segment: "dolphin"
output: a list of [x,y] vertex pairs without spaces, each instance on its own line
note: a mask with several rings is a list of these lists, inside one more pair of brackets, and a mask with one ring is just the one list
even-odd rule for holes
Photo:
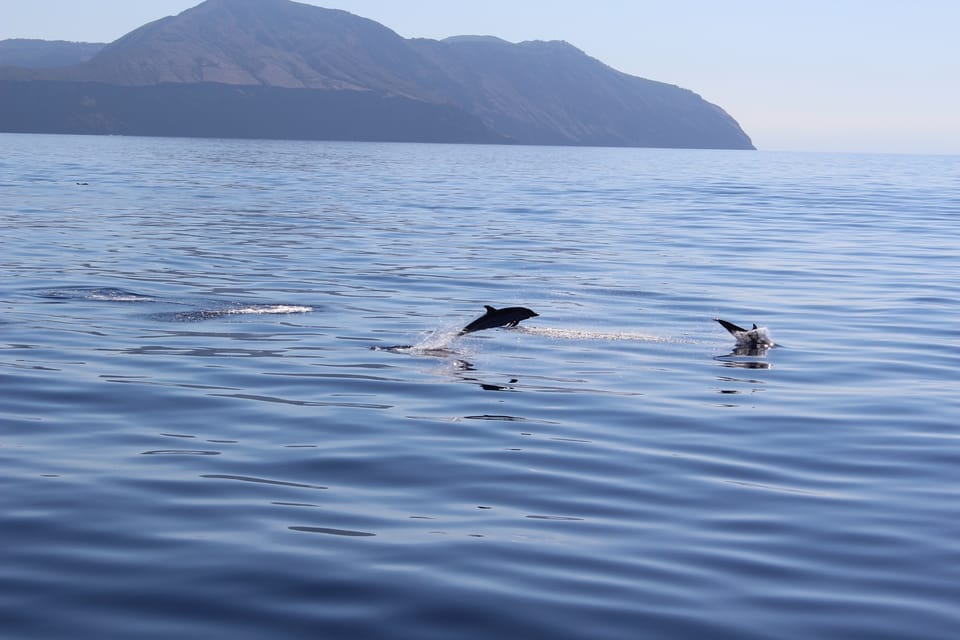
[[504,326],[509,327],[516,327],[520,321],[540,315],[529,309],[522,307],[512,307],[497,309],[489,305],[484,305],[486,312],[484,315],[471,322],[462,329],[458,334],[461,335],[477,331]]
[[767,350],[776,346],[765,327],[759,327],[754,323],[751,329],[746,329],[730,322],[715,317],[715,320],[729,332],[736,340],[736,345],[733,353],[736,355],[748,355],[752,356],[765,354]]

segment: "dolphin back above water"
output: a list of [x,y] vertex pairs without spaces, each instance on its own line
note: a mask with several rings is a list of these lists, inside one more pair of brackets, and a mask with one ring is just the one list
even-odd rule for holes
[[776,346],[771,337],[768,330],[764,327],[759,327],[754,323],[751,329],[746,329],[730,322],[716,318],[714,319],[729,332],[736,340],[736,346],[735,353],[745,355],[762,355],[766,350]]
[[485,314],[471,322],[460,331],[460,335],[487,329],[504,326],[509,327],[516,327],[520,321],[533,317],[537,317],[539,314],[525,307],[512,307],[497,309],[489,305],[484,305],[486,310]]

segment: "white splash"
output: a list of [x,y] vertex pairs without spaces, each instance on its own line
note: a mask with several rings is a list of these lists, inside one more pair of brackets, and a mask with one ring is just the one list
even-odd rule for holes
[[254,305],[250,306],[221,310],[223,315],[236,315],[247,314],[251,315],[272,314],[289,314],[308,313],[314,311],[313,307],[301,305]]
[[414,346],[414,348],[426,350],[448,349],[453,342],[460,336],[460,330],[456,328],[448,328],[436,329],[424,335]]
[[451,348],[453,344],[460,336],[460,328],[440,328],[423,335],[417,344],[388,346],[375,346],[370,348],[376,351],[386,351],[414,355],[423,355],[439,357],[448,357],[459,353]]
[[735,336],[738,346],[747,346],[757,348],[768,348],[776,346],[767,327],[756,327]]

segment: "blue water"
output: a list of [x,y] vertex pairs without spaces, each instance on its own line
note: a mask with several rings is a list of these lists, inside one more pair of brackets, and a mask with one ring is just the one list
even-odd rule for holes
[[[0,631],[4,638],[605,638],[954,639],[960,622],[960,157],[200,140],[1,135],[0,150]],[[528,306],[540,314],[515,328],[456,335],[484,306]],[[735,340],[712,318],[765,327],[778,346],[752,355],[734,352]]]

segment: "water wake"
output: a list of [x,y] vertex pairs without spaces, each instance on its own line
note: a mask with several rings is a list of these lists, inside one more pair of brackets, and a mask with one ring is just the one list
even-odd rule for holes
[[37,293],[40,297],[58,300],[84,300],[118,302],[150,302],[157,301],[157,298],[118,288],[108,287],[68,287],[60,289],[46,289]]
[[246,303],[240,302],[218,302],[201,300],[194,302],[161,298],[115,287],[65,287],[56,289],[44,289],[37,292],[40,297],[55,300],[81,300],[101,302],[133,302],[144,303],[148,302],[184,306],[195,306],[199,308],[175,312],[156,313],[149,317],[165,321],[186,322],[207,320],[229,316],[302,314],[316,311],[315,307],[306,305]]
[[682,342],[679,338],[653,335],[639,332],[625,331],[601,331],[586,329],[573,329],[529,326],[527,327],[518,327],[514,330],[524,333],[558,339],[573,340],[638,341],[636,342],[670,343]]
[[219,309],[203,309],[156,314],[152,317],[162,320],[181,322],[192,322],[240,315],[267,315],[302,314],[314,311],[314,307],[302,305],[280,305],[257,304],[235,307],[230,307]]
[[[521,327],[505,328],[501,330],[562,340],[584,340],[627,341],[651,343],[683,343],[688,341],[681,338],[660,336],[638,332],[624,331],[599,331],[595,330],[542,327]],[[416,355],[440,357],[460,356],[460,352],[454,346],[463,336],[457,328],[436,329],[428,334],[415,344],[387,346],[372,346],[371,350]]]

